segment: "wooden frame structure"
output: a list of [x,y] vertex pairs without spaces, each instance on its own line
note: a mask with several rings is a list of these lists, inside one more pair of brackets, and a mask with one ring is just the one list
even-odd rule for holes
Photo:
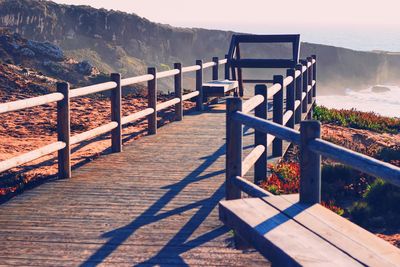
[[[300,34],[286,35],[264,35],[243,34],[239,35],[233,35],[231,41],[229,51],[227,55],[228,65],[231,70],[231,79],[239,81],[239,95],[243,97],[244,89],[244,83],[269,83],[273,80],[244,80],[242,70],[244,68],[294,68],[299,61],[300,43]],[[292,44],[292,59],[251,59],[241,57],[240,43],[288,43]],[[229,74],[224,78],[228,79],[230,78]]]

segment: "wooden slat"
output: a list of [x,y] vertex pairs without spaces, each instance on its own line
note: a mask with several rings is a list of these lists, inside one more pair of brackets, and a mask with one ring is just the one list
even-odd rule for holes
[[61,142],[56,142],[51,144],[50,144],[43,147],[26,153],[12,158],[4,161],[0,162],[0,173],[13,168],[32,161],[40,158],[47,155],[58,151],[64,148],[65,147],[65,143]]
[[96,128],[77,135],[71,137],[70,140],[71,145],[77,144],[81,142],[109,132],[114,129],[118,126],[118,123],[116,122],[110,122],[110,123],[100,126]]
[[264,96],[260,95],[256,95],[251,98],[243,103],[243,113],[248,113],[252,111],[259,105],[264,102]]
[[156,107],[157,111],[159,111],[165,109],[176,104],[180,102],[180,99],[178,98],[174,98],[172,99],[159,104],[158,103]]
[[285,112],[283,116],[283,125],[286,125],[290,119],[293,115],[293,111],[289,110]]
[[324,140],[320,139],[316,139],[309,142],[308,146],[311,150],[324,156],[349,166],[362,172],[377,177],[384,179],[384,180],[397,186],[400,186],[400,168],[391,164],[387,163],[348,149],[334,144]]
[[177,69],[173,69],[171,70],[160,72],[157,73],[157,79],[159,79],[173,76],[180,73],[181,72]]
[[196,71],[201,69],[202,68],[198,65],[194,65],[192,66],[183,67],[182,69],[182,73],[184,73]]
[[278,210],[265,203],[262,199],[256,198],[248,198],[244,199],[227,201],[221,201],[219,206],[220,218],[225,224],[239,233],[241,237],[248,241],[263,255],[271,261],[273,265],[280,266],[363,266],[361,264],[320,237],[303,226],[292,220]]
[[266,133],[270,133],[279,138],[285,140],[298,144],[300,143],[300,137],[299,132],[294,130],[290,128],[285,127],[276,123],[250,116],[241,112],[237,112],[233,116],[234,119],[252,128],[255,128]]
[[298,202],[298,195],[288,196],[283,195],[279,198],[264,198],[265,201],[310,230],[326,240],[341,250],[346,252],[360,262],[368,266],[396,266],[400,261],[400,250],[387,242],[353,223],[318,204],[310,206]]
[[258,145],[247,155],[243,161],[242,166],[242,175],[240,176],[245,176],[248,171],[253,167],[255,163],[264,152],[265,151],[265,147],[262,145]]
[[126,116],[121,119],[122,125],[124,125],[140,119],[144,118],[149,115],[153,113],[154,111],[155,110],[151,108],[147,108],[143,110],[130,115]]
[[296,110],[300,107],[301,103],[301,101],[300,100],[296,100],[295,103],[295,110]]
[[108,82],[107,82],[99,84],[83,87],[75,89],[72,89],[70,92],[70,98],[80,97],[83,96],[87,95],[101,92],[109,90],[115,88],[117,85],[117,83],[112,81]]
[[63,99],[64,98],[63,94],[59,93],[52,93],[45,95],[31,98],[4,103],[0,103],[0,114],[19,110],[27,108],[34,107],[59,101]]
[[272,99],[274,95],[282,89],[282,86],[279,84],[276,84],[272,85],[272,86],[268,88],[267,93],[268,93],[267,97],[268,99]]
[[154,79],[154,76],[150,74],[146,74],[146,75],[137,76],[137,77],[126,78],[121,80],[121,86],[125,86],[132,85],[137,83],[146,82]]
[[199,92],[197,91],[196,91],[183,95],[182,100],[185,101],[195,97],[199,95]]
[[294,81],[293,77],[289,76],[290,77],[286,77],[283,81],[283,86],[285,87],[289,85]]
[[227,64],[228,60],[226,59],[221,59],[221,61],[220,59],[218,63],[221,65]]
[[214,62],[205,62],[207,63],[203,63],[203,69],[209,68],[214,66],[217,64]]

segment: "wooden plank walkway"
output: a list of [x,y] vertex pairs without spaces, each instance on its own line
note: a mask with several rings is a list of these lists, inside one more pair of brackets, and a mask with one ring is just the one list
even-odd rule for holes
[[[153,265],[172,266],[188,265],[217,266],[264,266],[268,264],[262,256],[256,252],[243,253],[232,248],[232,234],[218,219],[217,203],[224,197],[225,163],[225,110],[214,109],[203,113],[186,116],[183,122],[176,122],[160,128],[157,135],[144,137],[130,145],[125,147],[122,153],[104,156],[74,171],[72,179],[47,183],[25,193],[0,206],[0,265],[35,266],[90,266],[97,265],[140,266]],[[253,138],[249,134],[244,145],[249,145]]]

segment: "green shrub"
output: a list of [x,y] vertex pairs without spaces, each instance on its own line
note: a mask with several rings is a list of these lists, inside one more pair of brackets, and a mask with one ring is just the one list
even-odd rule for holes
[[400,188],[385,182],[380,179],[376,179],[367,189],[363,196],[363,200],[354,203],[349,212],[353,221],[363,226],[380,228],[385,227],[400,227]]
[[358,111],[354,109],[349,110],[345,110],[329,109],[325,107],[321,106],[316,106],[314,109],[314,118],[324,123],[330,123],[346,127],[350,127],[358,129],[365,129],[381,133],[385,132],[390,133],[400,133],[400,119],[381,116],[372,112],[364,112]]

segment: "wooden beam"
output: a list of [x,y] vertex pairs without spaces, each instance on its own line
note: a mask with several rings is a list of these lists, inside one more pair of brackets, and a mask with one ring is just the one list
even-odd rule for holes
[[[295,78],[294,80],[295,74],[295,69],[288,69],[286,74],[287,76],[292,78],[292,82],[289,83],[286,87],[286,111],[293,111],[294,114],[295,110]],[[291,116],[291,117],[286,125],[291,128],[294,128],[295,124],[295,116]]]
[[[274,84],[279,84],[282,88],[274,95],[273,100],[273,122],[278,124],[283,125],[283,76],[281,75],[275,75],[274,78]],[[282,139],[276,138],[274,139],[272,146],[272,156],[275,157],[279,157],[283,156],[283,143]]]
[[115,122],[118,124],[116,128],[112,130],[111,135],[111,142],[112,140],[111,148],[113,153],[117,153],[122,151],[122,125],[121,121],[122,115],[122,95],[121,78],[121,74],[117,73],[111,73],[111,80],[118,85],[111,91],[111,121]]
[[58,93],[53,93],[41,96],[26,99],[14,101],[6,103],[1,103],[0,106],[0,114],[9,112],[16,111],[23,109],[42,105],[47,104],[54,102],[60,101],[64,98],[63,94],[56,92]]
[[219,78],[219,58],[214,56],[212,60],[215,64],[212,69],[212,80],[218,80]]
[[[254,170],[254,183],[259,184],[266,179],[267,173],[267,134],[259,130],[255,129],[254,139],[255,147],[260,145],[266,148],[255,163]],[[267,118],[267,108],[268,110],[267,102],[268,104],[267,97],[267,85],[255,85],[255,95],[260,95],[264,96],[264,101],[259,105],[255,109],[255,117],[257,117],[266,120]]]
[[70,123],[70,87],[68,83],[62,82],[64,83],[57,83],[57,91],[64,96],[62,100],[57,103],[57,140],[65,145],[62,150],[58,150],[58,177],[61,179],[71,178],[71,165],[70,156],[71,152],[70,143],[70,134],[71,136]]
[[182,121],[183,117],[183,102],[182,95],[183,97],[182,82],[182,64],[180,63],[175,63],[173,67],[179,71],[174,77],[174,84],[175,96],[177,99],[178,97],[180,101],[175,105],[175,120],[178,121]]
[[300,72],[300,74],[297,78],[296,76],[295,87],[295,97],[296,101],[300,101],[300,103],[299,108],[296,109],[295,116],[295,124],[300,123],[302,115],[302,102],[303,104],[302,95],[302,84],[303,86],[302,77],[302,66],[301,64],[297,64],[295,68],[296,70],[296,72]]
[[233,182],[234,177],[242,175],[242,150],[243,146],[242,144],[243,128],[241,123],[233,119],[233,114],[237,112],[242,110],[242,99],[234,97],[236,98],[228,98],[226,104],[226,200],[241,198],[241,191]]
[[148,133],[151,134],[156,134],[157,132],[157,80],[157,72],[155,67],[152,67],[148,68],[148,74],[153,75],[155,79],[148,81],[148,108],[152,108],[155,112],[151,114],[148,115]]
[[[0,163],[0,173],[19,166],[32,161],[40,158],[46,155],[59,151],[63,150],[66,146],[64,142],[62,142],[58,141],[58,142],[53,143],[26,153],[1,162]],[[64,176],[61,178],[68,178],[71,176]]]
[[113,89],[117,86],[115,82],[111,81],[110,82],[100,83],[101,84],[92,85],[75,89],[72,89],[70,93],[70,97],[72,98],[84,96],[91,94],[97,93]]
[[321,156],[317,153],[313,152],[309,147],[309,142],[316,139],[321,137],[321,123],[318,121],[303,121],[299,124],[301,125],[300,132],[300,141],[301,139],[300,148],[300,201],[304,203],[311,204],[320,203],[321,199]]
[[196,72],[196,91],[200,92],[197,98],[196,107],[198,111],[202,111],[204,108],[204,98],[202,84],[203,86],[203,64],[202,60],[196,60],[196,65],[200,67]]

